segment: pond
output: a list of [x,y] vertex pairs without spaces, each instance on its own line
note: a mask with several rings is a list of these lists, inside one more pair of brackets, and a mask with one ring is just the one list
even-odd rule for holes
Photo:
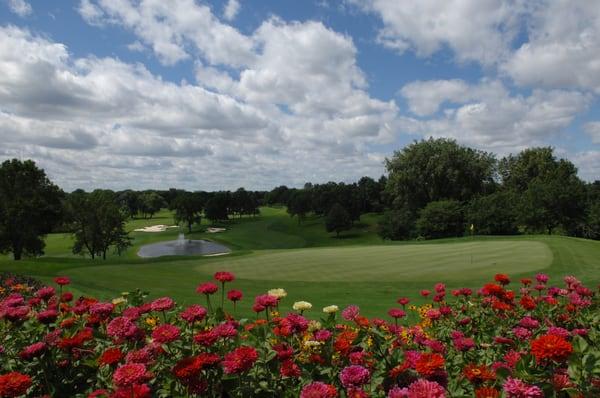
[[185,239],[182,233],[177,240],[167,241],[150,244],[142,246],[138,252],[138,256],[147,258],[165,256],[208,255],[227,254],[231,251],[228,247],[208,240],[195,240]]

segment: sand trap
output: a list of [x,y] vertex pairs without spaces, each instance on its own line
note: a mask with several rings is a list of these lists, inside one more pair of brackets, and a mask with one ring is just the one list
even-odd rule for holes
[[220,228],[210,227],[206,229],[207,234],[208,233],[217,233],[226,231],[226,228]]
[[178,226],[170,226],[164,225],[160,224],[162,225],[155,225],[142,228],[135,229],[134,231],[139,232],[149,232],[153,233],[162,232],[166,231],[169,228],[178,228]]

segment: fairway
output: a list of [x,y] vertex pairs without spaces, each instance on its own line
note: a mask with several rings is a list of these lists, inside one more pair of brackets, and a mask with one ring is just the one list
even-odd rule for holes
[[[254,280],[301,281],[311,282],[396,281],[417,281],[442,279],[447,280],[463,280],[471,278],[484,278],[495,272],[514,273],[533,272],[551,266],[553,255],[545,243],[531,241],[480,241],[475,242],[448,244],[415,244],[411,245],[346,247],[264,251],[252,256],[241,257],[225,261],[227,268],[241,278]],[[210,272],[219,270],[224,265],[220,263],[213,265],[205,264],[194,267],[195,271]]]

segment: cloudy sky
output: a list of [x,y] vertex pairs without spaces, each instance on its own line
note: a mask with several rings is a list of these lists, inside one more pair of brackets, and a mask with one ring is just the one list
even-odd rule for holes
[[0,158],[34,158],[60,186],[67,190],[78,188],[180,188],[209,190],[238,188],[268,189],[281,184],[297,187],[305,182],[352,181],[364,175],[379,177],[384,171],[383,160],[405,144],[424,137],[451,137],[464,144],[503,155],[531,146],[550,145],[578,166],[581,177],[588,180],[600,179],[600,2],[594,0],[349,0],[0,0]]

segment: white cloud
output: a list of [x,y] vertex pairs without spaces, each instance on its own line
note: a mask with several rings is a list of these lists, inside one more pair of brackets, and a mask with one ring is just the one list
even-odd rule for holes
[[234,20],[237,15],[241,7],[239,1],[240,0],[228,0],[224,8],[223,15],[224,18],[229,21]]
[[[426,136],[453,137],[464,143],[488,150],[505,153],[522,149],[527,146],[547,144],[550,139],[565,133],[564,131],[571,123],[575,116],[586,109],[591,100],[590,96],[575,91],[553,90],[534,90],[530,96],[512,95],[500,81],[484,81],[476,85],[470,85],[460,80],[421,82],[407,85],[402,91],[408,101],[410,108],[422,114],[430,114],[437,111],[443,103],[442,114],[419,122],[412,127],[416,132]],[[440,87],[448,89],[439,91]]]
[[383,22],[383,27],[379,33],[379,41],[384,45],[400,53],[411,50],[421,57],[427,57],[441,50],[446,46],[453,50],[459,62],[476,61],[486,65],[494,64],[508,55],[512,41],[518,33],[520,17],[524,10],[523,0],[448,0],[444,1],[432,0],[405,1],[389,0],[351,0],[351,2],[379,16]]
[[33,11],[33,10],[30,4],[25,0],[7,0],[7,3],[10,10],[14,13],[21,17],[25,17],[31,15]]
[[532,9],[528,41],[522,45],[501,68],[520,85],[568,88],[577,88],[594,91],[600,95],[600,5],[597,1],[581,0],[547,0],[539,2],[539,7]]
[[600,121],[595,121],[593,122],[589,122],[584,125],[584,130],[591,138],[593,143],[598,144],[600,144]]
[[582,178],[588,181],[596,181],[600,180],[600,151],[596,150],[590,150],[573,153],[569,158],[578,168],[578,175]]

